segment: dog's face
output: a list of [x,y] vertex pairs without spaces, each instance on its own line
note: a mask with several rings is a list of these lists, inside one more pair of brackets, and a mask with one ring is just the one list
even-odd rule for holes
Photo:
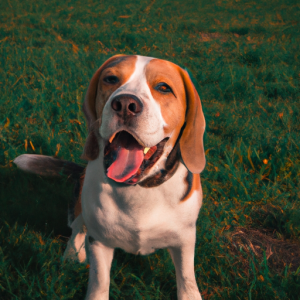
[[154,174],[164,167],[169,155],[174,147],[178,144],[182,160],[188,169],[194,173],[199,173],[204,169],[205,159],[203,144],[203,135],[205,127],[205,122],[199,97],[186,71],[173,63],[163,60],[149,57],[133,55],[116,55],[105,62],[93,76],[88,89],[83,107],[89,125],[89,133],[82,158],[93,160],[102,155],[106,175],[115,181],[130,184],[135,184]]

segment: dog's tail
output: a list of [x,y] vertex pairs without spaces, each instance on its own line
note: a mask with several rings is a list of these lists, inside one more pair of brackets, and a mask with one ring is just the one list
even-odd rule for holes
[[75,163],[55,158],[50,156],[30,154],[23,154],[14,159],[13,161],[17,166],[19,168],[25,171],[43,176],[58,176],[65,175],[71,178],[76,179],[80,178],[83,173],[85,168]]

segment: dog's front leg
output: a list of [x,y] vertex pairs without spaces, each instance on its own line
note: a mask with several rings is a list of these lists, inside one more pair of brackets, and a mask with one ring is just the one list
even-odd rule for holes
[[185,244],[180,247],[176,248],[174,247],[169,249],[173,262],[175,266],[177,287],[177,292],[178,300],[200,300],[202,299],[196,282],[194,270],[194,259],[195,243],[195,239],[194,239]]
[[113,257],[114,249],[106,246],[99,242],[94,240],[90,235],[87,239],[88,254],[89,264],[90,264],[89,275],[88,289],[87,291],[86,300],[109,300],[110,271]]
[[86,238],[86,229],[81,213],[72,223],[70,227],[72,228],[72,234],[68,242],[67,247],[64,254],[64,259],[68,259],[77,260],[80,262],[85,262],[86,258],[85,240]]

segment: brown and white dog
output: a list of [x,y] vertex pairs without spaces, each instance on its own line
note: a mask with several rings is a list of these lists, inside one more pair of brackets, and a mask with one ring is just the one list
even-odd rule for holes
[[[202,191],[199,173],[205,168],[205,155],[203,141],[205,122],[200,100],[196,90],[187,72],[177,65],[165,60],[135,55],[116,55],[106,61],[96,72],[92,78],[85,97],[83,108],[87,120],[89,132],[84,149],[83,158],[88,160],[80,195],[72,210],[71,222],[72,234],[64,256],[74,258],[82,262],[86,260],[86,247],[90,266],[88,289],[86,299],[109,299],[110,269],[115,247],[131,253],[144,255],[152,253],[157,249],[168,248],[175,266],[176,274],[178,299],[201,299],[194,273],[194,257],[196,233],[196,222],[202,203]],[[59,174],[63,169],[65,173],[80,172],[84,170],[75,164],[48,157],[36,155],[21,155],[13,161],[22,169],[40,174]]]

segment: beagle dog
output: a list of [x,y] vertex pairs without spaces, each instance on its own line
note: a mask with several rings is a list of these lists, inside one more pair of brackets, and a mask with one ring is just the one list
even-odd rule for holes
[[90,264],[88,289],[86,299],[109,299],[110,270],[115,248],[120,248],[130,253],[145,255],[152,253],[157,249],[168,248],[175,266],[178,299],[201,299],[194,274],[194,257],[196,234],[196,222],[202,203],[202,191],[199,174],[205,168],[205,155],[203,141],[205,121],[199,96],[187,72],[177,65],[165,60],[136,55],[115,55],[109,59],[96,71],[91,80],[84,100],[83,109],[88,125],[88,136],[85,144],[82,158],[88,161],[85,171],[76,164],[40,155],[22,155],[13,160],[21,169],[44,175],[63,173],[85,173],[80,179],[77,188],[79,195],[70,211],[69,219],[72,232],[65,254],[65,258],[72,258],[84,262],[87,258]]

